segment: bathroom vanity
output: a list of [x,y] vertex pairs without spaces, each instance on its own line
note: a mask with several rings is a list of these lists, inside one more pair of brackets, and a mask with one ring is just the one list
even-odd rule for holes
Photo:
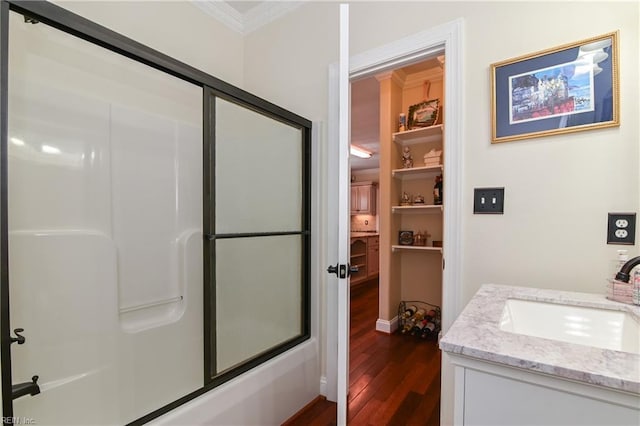
[[449,355],[455,367],[455,425],[640,425],[640,307],[609,301],[602,295],[487,284],[482,286],[441,340],[439,347]]

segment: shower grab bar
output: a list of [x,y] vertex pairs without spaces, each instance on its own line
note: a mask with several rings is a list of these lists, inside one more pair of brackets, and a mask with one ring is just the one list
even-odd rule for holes
[[168,299],[165,299],[147,303],[143,304],[126,307],[119,309],[119,313],[126,313],[147,308],[158,306],[175,302],[182,301],[184,297],[182,296],[179,296]]

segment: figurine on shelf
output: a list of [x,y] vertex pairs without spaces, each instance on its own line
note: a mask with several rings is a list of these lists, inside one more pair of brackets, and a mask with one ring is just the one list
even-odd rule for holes
[[412,168],[413,166],[413,161],[411,153],[409,147],[407,146],[408,147],[404,147],[403,154],[402,153],[403,161],[403,167],[406,168]]
[[403,206],[407,206],[411,205],[411,197],[405,192],[404,191],[400,201],[400,205]]
[[418,231],[414,236],[413,240],[413,244],[417,246],[425,246],[426,244],[426,236],[424,232]]
[[413,204],[417,204],[420,205],[425,203],[424,200],[424,196],[420,195],[422,194],[418,194],[414,197]]

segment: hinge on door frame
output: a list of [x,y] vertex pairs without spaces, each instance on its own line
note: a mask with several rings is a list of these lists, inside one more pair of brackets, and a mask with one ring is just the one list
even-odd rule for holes
[[442,262],[442,268],[444,271],[445,267],[445,260],[443,257]]

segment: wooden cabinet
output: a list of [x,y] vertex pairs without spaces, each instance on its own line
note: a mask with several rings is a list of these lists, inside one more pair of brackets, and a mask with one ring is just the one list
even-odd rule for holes
[[368,261],[367,264],[368,276],[373,277],[379,273],[379,236],[371,236],[373,237],[368,237],[367,256]]
[[351,239],[350,265],[358,267],[358,272],[351,274],[351,284],[366,280],[368,272],[367,269],[367,237],[357,237]]
[[379,236],[373,236],[355,237],[351,238],[351,245],[350,264],[359,268],[358,272],[351,275],[351,285],[356,284],[376,277],[379,272]]
[[376,209],[376,187],[374,183],[370,182],[360,182],[351,184],[351,215],[362,214],[375,215]]

